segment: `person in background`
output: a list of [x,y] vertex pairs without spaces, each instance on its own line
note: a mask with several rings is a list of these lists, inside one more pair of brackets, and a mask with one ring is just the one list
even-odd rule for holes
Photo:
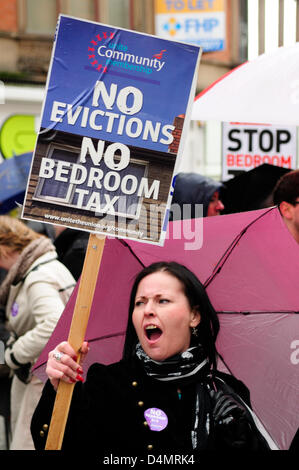
[[58,259],[67,267],[72,274],[76,281],[78,280],[81,275],[85,258],[85,256],[89,238],[89,232],[82,231],[55,225],[54,227],[56,236],[53,242],[56,249],[58,255]]
[[275,205],[277,205],[284,221],[289,231],[295,239],[298,244],[299,242],[299,170],[294,170],[283,175],[278,181],[274,189],[273,194],[273,201]]
[[196,173],[178,173],[175,180],[174,191],[170,213],[170,220],[179,220],[199,217],[198,205],[202,205],[202,216],[205,217],[220,215],[224,208],[224,206],[220,198],[220,194],[223,187],[223,184],[212,179]]
[[[299,243],[299,170],[294,170],[283,175],[278,181],[273,191],[273,203],[278,206],[281,215],[289,231],[297,243]],[[289,450],[294,451],[299,451],[299,427],[291,443]]]
[[49,354],[46,372],[49,378],[32,419],[31,430],[36,449],[42,451],[45,447],[47,432],[59,381],[75,384],[72,401],[61,450],[71,450],[79,448],[81,452],[96,452],[98,458],[113,455],[129,455],[136,456],[149,454],[162,455],[171,454],[198,455],[201,450],[226,449],[260,450],[269,448],[266,431],[263,436],[254,423],[247,387],[233,376],[217,371],[217,354],[215,344],[219,328],[219,320],[200,281],[189,269],[178,263],[161,261],[144,268],[135,278],[129,304],[129,314],[122,361],[108,365],[96,363],[89,368],[84,384],[82,364],[89,349],[85,341],[81,347],[82,361],[78,365],[75,351],[67,341],[60,343]]
[[43,234],[51,239],[57,252],[58,260],[64,264],[72,274],[77,282],[82,272],[87,247],[89,238],[89,232],[69,228],[59,225],[54,225],[33,221],[29,221],[25,223],[36,232]]
[[7,269],[7,274],[0,287],[0,307],[5,308],[6,318],[6,327],[10,333],[5,346],[5,366],[9,367],[13,376],[11,388],[11,420],[12,438],[10,449],[17,450],[26,450],[34,448],[30,432],[30,423],[33,412],[42,392],[43,383],[31,373],[32,367],[48,341],[67,302],[75,285],[75,280],[66,267],[57,260],[57,254],[51,240],[33,231],[19,219],[7,216],[0,216],[0,267]]
[[9,338],[10,335],[9,332],[5,326],[6,322],[6,316],[4,308],[0,307],[0,414],[2,421],[0,428],[0,450],[9,450],[10,434],[10,392],[11,382],[10,371],[9,367],[5,365],[4,356],[4,346]]

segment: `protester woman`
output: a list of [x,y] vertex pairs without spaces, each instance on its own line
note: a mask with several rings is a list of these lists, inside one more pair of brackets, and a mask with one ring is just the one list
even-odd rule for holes
[[6,216],[0,216],[0,267],[7,269],[7,274],[0,287],[0,305],[4,307],[6,312],[6,326],[9,331],[10,335],[6,343],[5,356],[5,368],[9,367],[13,376],[11,390],[11,416],[12,438],[10,449],[26,450],[34,448],[30,432],[30,424],[33,412],[41,395],[43,383],[31,374],[31,369],[50,337],[75,285],[75,280],[66,267],[57,260],[57,255],[54,247],[49,239],[33,231],[17,218]]
[[[185,267],[174,262],[159,262],[143,269],[136,278],[131,294],[128,323],[122,361],[109,365],[93,364],[89,369],[85,383],[82,378],[83,368],[76,361],[75,352],[68,342],[62,342],[49,354],[47,373],[50,380],[46,383],[41,400],[34,414],[31,427],[33,439],[37,449],[44,449],[57,387],[60,380],[70,383],[76,382],[62,446],[63,450],[80,449],[81,453],[87,450],[107,459],[110,455],[121,456],[183,454],[195,458],[199,451],[206,449],[268,449],[269,445],[255,425],[249,406],[249,396],[247,388],[241,382],[229,375],[217,372],[215,343],[219,327],[218,319],[202,285],[194,274]],[[85,341],[81,348],[83,363],[89,347]]]

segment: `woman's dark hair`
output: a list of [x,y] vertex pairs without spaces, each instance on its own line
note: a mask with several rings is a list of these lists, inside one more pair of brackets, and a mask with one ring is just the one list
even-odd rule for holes
[[142,279],[151,274],[158,272],[165,272],[177,278],[183,285],[185,294],[189,302],[191,309],[196,307],[200,313],[201,317],[201,321],[196,328],[197,335],[192,335],[192,345],[201,344],[208,358],[210,365],[216,369],[216,356],[217,354],[215,344],[219,328],[219,320],[215,311],[206,293],[205,289],[197,277],[187,267],[175,262],[156,262],[143,269],[136,277],[131,291],[128,322],[127,327],[123,355],[123,360],[130,360],[134,354],[138,338],[132,320],[132,315],[135,305],[135,300],[138,287]]

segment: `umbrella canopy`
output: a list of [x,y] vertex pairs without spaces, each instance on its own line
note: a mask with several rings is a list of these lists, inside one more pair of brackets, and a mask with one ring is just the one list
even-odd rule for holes
[[0,214],[5,214],[16,207],[18,203],[22,204],[24,197],[29,173],[31,165],[32,155],[31,152],[9,158],[0,164]]
[[263,164],[253,169],[245,172],[243,172],[227,181],[223,181],[224,187],[221,193],[221,199],[225,207],[223,214],[248,211],[269,207],[273,205],[272,193],[275,186],[280,177],[291,170],[281,167],[269,164]]
[[299,110],[298,87],[299,65],[299,42],[292,46],[279,47],[272,52],[263,54],[251,61],[245,63],[226,74],[197,96],[194,103],[192,113],[192,119],[199,120],[235,121],[253,123],[268,123],[290,125],[299,125]]
[[[194,272],[205,285],[209,296],[219,316],[221,325],[217,348],[226,363],[219,363],[220,368],[227,366],[234,375],[245,382],[250,389],[253,408],[272,437],[282,449],[287,449],[299,425],[299,414],[298,391],[299,385],[298,366],[291,361],[292,347],[298,339],[298,323],[299,301],[298,297],[299,247],[286,228],[276,208],[198,219],[178,221],[169,224],[168,235],[164,247],[155,246],[136,242],[107,239],[96,288],[86,338],[92,344],[85,370],[94,361],[106,363],[117,361],[121,356],[127,317],[130,289],[135,275],[142,267],[158,260],[173,260],[183,263]],[[36,364],[35,373],[42,379],[48,352],[59,342],[67,337],[77,290],[73,294],[49,342]],[[203,235],[202,246],[198,250],[198,233]]]

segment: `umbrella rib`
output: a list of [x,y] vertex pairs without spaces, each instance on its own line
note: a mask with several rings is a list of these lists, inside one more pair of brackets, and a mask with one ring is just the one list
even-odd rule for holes
[[122,332],[114,333],[113,333],[105,335],[90,339],[88,339],[88,342],[91,343],[95,341],[111,338],[125,335],[126,331],[120,331]]
[[234,378],[235,376],[230,368],[226,362],[223,357],[218,351],[216,348],[217,355],[225,366],[229,372]]
[[[125,331],[121,331],[123,332],[114,333],[107,335],[105,335],[98,337],[90,339],[88,339],[88,342],[91,343],[95,341],[100,340],[116,337],[125,335],[126,332]],[[37,370],[44,366],[47,362],[48,359],[46,359],[36,367],[35,366],[34,370]]]
[[131,253],[135,258],[141,265],[144,269],[145,265],[141,260],[135,253],[127,242],[124,242],[126,241],[122,239],[118,239],[119,242],[128,248]]
[[273,207],[272,207],[267,211],[262,214],[252,221],[237,235],[223,254],[217,263],[212,273],[204,283],[204,287],[207,288],[214,278],[221,270],[223,266],[231,254],[233,250],[238,243],[239,241],[246,232],[252,225],[271,211],[277,207],[275,206]]
[[[117,239],[118,241],[126,247],[128,248],[131,253],[143,268],[145,267],[145,266],[140,259],[134,252],[130,246],[122,239]],[[106,335],[91,339],[88,340],[90,343],[97,340],[107,339],[113,337],[121,336],[125,334],[125,330],[124,332],[119,332],[114,334]],[[44,366],[47,361],[46,359],[45,361],[38,365],[40,366],[36,367],[36,370],[43,366]]]
[[260,311],[239,311],[233,310],[235,311],[217,311],[217,314],[241,314],[245,316],[247,315],[258,314],[299,314],[299,311],[292,310],[284,311]]

